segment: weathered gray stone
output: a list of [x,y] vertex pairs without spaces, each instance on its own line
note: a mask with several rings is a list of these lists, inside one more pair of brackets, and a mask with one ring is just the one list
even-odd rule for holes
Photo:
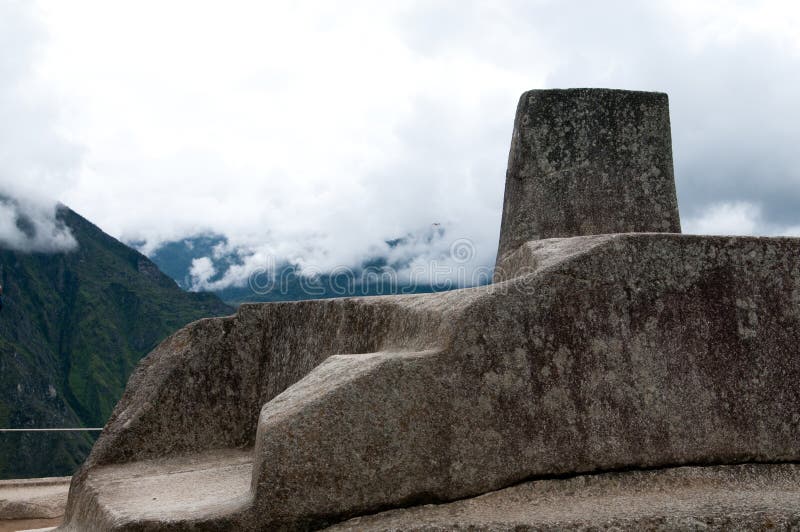
[[484,296],[466,305],[456,319],[457,334],[429,353],[386,354],[365,360],[335,356],[314,370],[308,377],[266,405],[261,414],[253,474],[258,483],[255,506],[259,514],[269,511],[289,523],[312,516],[365,513],[372,509],[418,501],[450,500],[483,493],[534,476],[685,463],[727,463],[745,460],[797,460],[800,456],[800,389],[795,384],[800,378],[800,314],[792,299],[800,288],[800,270],[794,262],[799,242],[639,235],[585,238],[586,253],[534,274],[485,289]]
[[562,90],[532,90],[521,95],[515,120],[508,165],[501,233],[498,258],[513,251],[528,240],[610,233],[641,232],[681,232],[673,173],[668,97],[662,93],[601,89],[567,89]]
[[[451,334],[453,300],[468,301],[460,294],[363,298],[242,306],[234,317],[198,321],[175,333],[144,359],[131,378],[123,396],[81,470],[74,476],[65,528],[75,530],[118,530],[160,529],[162,522],[154,523],[143,505],[132,505],[130,511],[118,510],[132,495],[124,491],[109,493],[106,471],[115,465],[144,463],[155,458],[162,466],[159,476],[163,493],[186,493],[187,476],[173,474],[168,461],[194,455],[202,465],[209,451],[237,457],[235,449],[253,449],[261,407],[334,353],[369,353],[402,349],[426,350]],[[217,510],[224,506],[231,514],[230,493],[223,490],[209,512],[195,511],[197,517],[186,521],[208,523],[229,522]],[[132,470],[155,472],[153,467],[145,465]],[[215,467],[200,465],[200,471],[216,471]],[[111,469],[125,476],[128,470]],[[181,506],[173,501],[171,509]],[[108,515],[117,516],[109,522]]]
[[63,516],[70,481],[70,477],[53,477],[49,478],[0,480],[0,522],[5,520],[38,519],[48,519]]
[[267,304],[244,304],[233,317],[202,320],[189,325],[166,340],[144,359],[131,377],[125,392],[89,456],[86,463],[118,463],[209,449],[253,446],[258,412],[266,403],[330,356],[339,353],[370,353],[392,348],[423,349],[435,344],[449,326],[446,302],[434,296],[418,298],[413,297],[344,299]]
[[[162,345],[151,360],[145,362],[87,463],[87,469],[76,479],[69,517],[86,528],[86,518],[103,514],[102,489],[92,481],[92,469],[104,463],[171,455],[229,445],[219,430],[245,434],[230,419],[189,424],[178,412],[201,415],[192,405],[223,404],[243,392],[240,384],[229,388],[198,380],[222,375],[236,383],[231,369],[242,365],[241,374],[262,375],[253,381],[271,381],[271,374],[260,366],[291,337],[326,353],[346,336],[335,336],[338,327],[367,326],[380,314],[392,326],[371,329],[374,353],[331,356],[263,407],[258,421],[247,421],[248,430],[254,430],[252,489],[240,506],[216,521],[185,521],[185,526],[220,527],[219,522],[254,530],[260,527],[305,527],[414,502],[446,501],[483,494],[535,476],[666,465],[800,460],[800,264],[798,239],[723,238],[648,234],[573,238],[565,259],[555,260],[551,248],[564,249],[565,240],[538,241],[530,244],[528,273],[500,284],[434,295],[245,307],[237,317],[199,322]],[[287,323],[314,323],[315,312],[339,310],[295,337]],[[133,511],[118,529],[142,530],[148,521]],[[258,402],[238,404],[256,420]],[[283,323],[265,337],[265,323]],[[216,416],[237,419],[234,411],[220,410]],[[438,311],[447,319],[421,319]],[[377,333],[404,330],[390,339]]]
[[800,465],[749,464],[733,466],[685,467],[663,470],[586,475],[566,479],[534,481],[481,496],[448,504],[423,506],[389,511],[372,516],[356,518],[326,530],[340,532],[350,531],[367,532],[413,530],[417,532],[429,532],[454,530],[489,531],[639,530],[795,530],[800,528]]
[[[525,241],[499,256],[495,284],[447,293],[242,306],[235,317],[197,321],[169,338],[141,363],[83,468],[73,479],[64,530],[226,530],[307,529],[390,508],[468,498],[539,477],[647,467],[800,460],[800,262],[800,239],[690,236],[659,233],[625,233]],[[119,488],[134,483],[148,488],[142,491]],[[158,493],[150,506],[144,494]],[[650,117],[645,105],[635,108]]]

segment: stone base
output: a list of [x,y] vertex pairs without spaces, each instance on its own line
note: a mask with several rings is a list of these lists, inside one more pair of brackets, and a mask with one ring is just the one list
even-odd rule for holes
[[533,481],[477,497],[446,504],[421,506],[390,511],[354,519],[328,529],[334,531],[399,531],[490,530],[494,531],[551,530],[783,530],[800,528],[800,464],[756,465],[749,464],[732,466],[683,467],[658,470],[576,476],[568,479]]
[[[476,497],[445,504],[416,506],[355,518],[326,529],[331,531],[472,530],[571,530],[600,529],[629,530],[732,530],[793,529],[800,526],[800,464],[743,464],[739,465],[670,468],[651,470],[581,475],[560,479],[535,480]],[[237,493],[246,492],[250,465],[246,454],[232,452],[173,461],[170,468],[156,461],[101,469],[92,476],[93,487],[105,493],[103,504],[116,518],[115,528],[158,528],[176,520],[196,520],[200,508],[207,512],[212,500],[224,505]],[[0,520],[0,532],[59,525],[60,518],[43,520]],[[108,491],[116,485],[115,494]]]
[[60,518],[64,513],[71,477],[54,477],[50,478],[0,480],[0,523],[11,520],[27,520]]
[[49,519],[2,520],[0,520],[0,532],[48,532],[54,530],[62,522],[62,518]]
[[233,528],[226,525],[225,516],[235,513],[250,503],[250,483],[252,467],[252,452],[239,450],[217,450],[209,452],[165,459],[158,459],[98,467],[88,473],[83,487],[84,497],[81,511],[84,516],[84,524],[65,525],[67,530],[83,531],[90,526],[98,530],[160,530],[177,528],[220,529]]

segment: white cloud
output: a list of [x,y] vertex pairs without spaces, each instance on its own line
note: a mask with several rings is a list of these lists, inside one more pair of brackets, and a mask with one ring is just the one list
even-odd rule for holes
[[[105,3],[80,2],[68,7],[59,2],[43,2],[52,40],[42,71],[45,77],[71,95],[84,112],[72,123],[71,135],[91,148],[79,183],[61,198],[114,235],[129,240],[148,240],[147,251],[159,242],[201,232],[220,232],[256,257],[267,254],[328,269],[343,264],[356,264],[391,239],[439,221],[451,227],[452,238],[467,236],[480,243],[481,258],[490,263],[495,252],[508,143],[519,87],[541,82],[544,76],[515,72],[467,56],[443,61],[421,55],[408,46],[403,28],[395,26],[404,13],[418,11],[414,4],[332,6],[322,3],[299,3],[299,7],[238,1],[221,10],[199,2],[158,4],[159,17],[151,17],[154,2],[114,8]],[[88,11],[104,23],[87,27],[81,21]]]
[[756,235],[763,224],[760,206],[745,202],[735,202],[733,203],[725,203],[713,204],[697,218],[690,218],[683,222],[683,231],[690,234],[713,235]]
[[54,96],[35,74],[34,67],[40,57],[44,37],[42,28],[31,5],[26,2],[0,2],[0,49],[5,50],[0,56],[0,247],[24,251],[57,252],[71,249],[77,244],[69,230],[57,219],[55,197],[67,190],[74,182],[81,157],[81,149],[65,139],[59,130],[61,116]]
[[[598,2],[517,1],[279,2],[233,1],[222,4],[196,1],[113,3],[97,0],[39,0],[41,20],[49,36],[37,51],[17,60],[5,53],[3,68],[32,69],[39,84],[58,94],[58,117],[48,110],[43,123],[58,123],[57,133],[86,150],[50,149],[33,134],[25,142],[54,170],[47,190],[115,236],[148,242],[147,246],[201,232],[223,233],[246,263],[230,271],[230,282],[245,282],[248,268],[272,257],[326,269],[357,263],[377,251],[399,254],[384,243],[438,222],[448,229],[446,240],[413,245],[424,260],[440,257],[451,241],[466,237],[475,242],[475,264],[491,265],[496,249],[508,146],[517,98],[524,89],[560,86],[605,86],[666,91],[670,94],[678,191],[685,220],[701,221],[713,205],[747,202],[762,206],[760,227],[780,232],[800,225],[800,173],[795,148],[800,142],[800,99],[800,10],[794,2],[731,3],[718,1]],[[0,135],[10,139],[26,118],[0,124]],[[38,33],[34,23],[13,30],[21,35]]]
[[194,290],[205,290],[209,289],[211,285],[210,281],[217,273],[212,261],[209,257],[202,257],[200,258],[193,259],[189,272],[191,280],[191,285]]
[[44,204],[35,200],[25,199],[11,199],[0,196],[0,247],[25,252],[43,252],[48,253],[70,251],[76,247],[77,243],[70,231],[57,217],[57,207],[51,204]]
[[773,224],[765,219],[761,206],[748,202],[721,202],[709,206],[696,217],[689,218],[683,221],[683,232],[690,234],[713,235],[742,235],[765,236],[800,236],[800,226],[789,227]]

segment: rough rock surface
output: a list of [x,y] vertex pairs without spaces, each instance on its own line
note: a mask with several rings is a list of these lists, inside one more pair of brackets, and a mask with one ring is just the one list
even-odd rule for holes
[[238,450],[226,450],[201,453],[166,459],[157,459],[110,465],[92,468],[85,483],[93,489],[96,504],[91,523],[95,530],[135,529],[158,530],[170,527],[172,523],[194,522],[200,525],[211,523],[222,529],[229,529],[226,516],[239,511],[248,504],[252,465],[252,453]]
[[562,90],[534,90],[524,93],[520,99],[515,121],[509,158],[498,258],[532,239],[630,232],[680,232],[677,198],[674,184],[668,97],[662,93],[600,89],[566,89]]
[[439,505],[429,505],[389,511],[371,516],[356,518],[328,529],[332,532],[359,531],[367,532],[412,530],[422,532],[461,530],[513,531],[614,530],[790,530],[800,528],[800,466],[794,464],[776,465],[750,465],[686,467],[663,470],[587,475],[566,479],[533,481],[470,499]]
[[[800,356],[800,269],[797,239],[735,238],[648,234],[631,234],[536,241],[526,246],[528,274],[486,287],[431,295],[247,307],[237,317],[199,322],[167,342],[142,367],[74,485],[69,516],[78,523],[96,522],[105,511],[102,487],[93,480],[92,467],[153,457],[157,449],[163,457],[231,445],[217,431],[243,435],[242,449],[254,444],[251,491],[228,519],[245,529],[263,526],[308,527],[395,506],[471,497],[537,476],[668,465],[800,460]],[[259,368],[283,342],[264,340],[266,323],[319,323],[295,336],[325,355],[340,329],[355,337],[347,324],[374,324],[379,314],[396,326],[372,328],[375,352],[330,356],[304,376],[296,369],[295,384],[266,403],[259,416],[257,402],[235,401],[245,390],[232,375],[263,375],[253,382],[270,382],[271,373]],[[239,417],[225,409],[191,424],[190,420],[216,403],[243,410]],[[132,512],[119,529],[140,529],[148,522],[146,513]],[[376,331],[405,330],[390,342]],[[448,320],[419,319],[436,309]],[[326,308],[331,318],[315,321],[313,313]],[[552,247],[566,251],[564,260],[554,258]],[[278,339],[291,328],[273,327]],[[201,521],[194,525],[215,528],[220,523]],[[256,431],[252,441],[245,440],[245,429]],[[241,348],[251,344],[259,359]],[[403,337],[413,349],[401,349]]]
[[63,518],[42,519],[7,520],[0,520],[0,532],[48,532],[56,529],[57,526],[61,524]]
[[71,477],[54,477],[50,478],[0,480],[0,520],[23,519],[44,519],[60,517],[64,512]]
[[175,333],[145,358],[131,377],[126,390],[87,460],[89,464],[118,463],[216,448],[241,448],[253,446],[258,412],[264,404],[305,375],[331,355],[339,353],[369,353],[391,348],[422,349],[435,344],[447,326],[446,298],[427,297],[371,298],[242,305],[234,317],[200,320]]
[[[683,465],[800,461],[800,261],[800,239],[690,236],[660,233],[628,233],[544,239],[532,234],[499,257],[494,285],[445,293],[242,306],[236,316],[199,321],[171,336],[141,363],[83,467],[72,480],[65,530],[246,530],[314,528],[386,509],[469,498],[538,477]],[[666,173],[663,127],[644,128],[643,147],[639,154]],[[664,125],[665,100],[647,95],[633,111],[638,120]],[[649,206],[675,203],[669,162],[669,183],[650,192],[663,195]],[[167,498],[150,504],[132,489],[133,479]],[[636,202],[622,203],[621,219],[645,220]],[[658,230],[677,230],[677,218],[667,214]],[[528,195],[528,206],[538,205],[531,189],[506,189]],[[588,153],[605,165],[606,151]],[[619,127],[615,135],[628,140],[629,129]],[[586,90],[572,94],[581,106]],[[628,108],[635,96],[622,94]],[[606,211],[597,227],[612,219]]]
[[647,235],[584,238],[584,253],[533,274],[487,288],[479,298],[464,306],[454,323],[458,334],[444,339],[441,349],[425,353],[385,354],[360,360],[356,357],[332,357],[262,409],[254,456],[255,508],[292,522],[307,516],[331,516],[414,502],[450,500],[484,493],[534,476],[688,463],[727,463],[748,460],[800,460],[800,387],[800,357],[796,357],[800,338],[800,267],[795,260],[798,240],[737,239]]

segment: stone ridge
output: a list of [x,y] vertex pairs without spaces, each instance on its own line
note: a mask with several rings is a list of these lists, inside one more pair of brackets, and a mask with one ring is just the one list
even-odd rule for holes
[[668,96],[662,93],[603,89],[530,90],[521,96],[516,115],[509,157],[498,259],[530,240],[609,233],[644,232],[681,232],[673,171]]

